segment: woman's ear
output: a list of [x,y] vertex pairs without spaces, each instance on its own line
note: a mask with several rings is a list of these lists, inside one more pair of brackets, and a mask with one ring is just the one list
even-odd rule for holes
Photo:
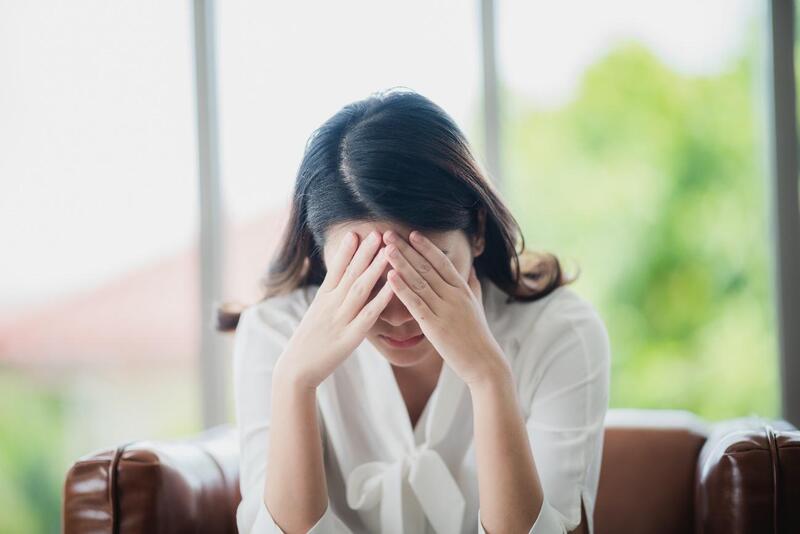
[[477,213],[477,228],[476,235],[474,236],[472,241],[473,257],[481,256],[485,248],[486,213],[485,208],[481,207]]

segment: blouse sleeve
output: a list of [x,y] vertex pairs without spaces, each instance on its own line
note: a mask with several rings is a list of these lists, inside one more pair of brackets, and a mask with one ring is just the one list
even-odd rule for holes
[[[296,321],[289,312],[265,300],[258,308],[253,306],[246,308],[241,314],[234,338],[233,357],[233,372],[235,408],[239,440],[240,491],[242,499],[238,507],[236,516],[238,531],[243,534],[285,534],[275,522],[263,500],[271,415],[271,388],[273,367],[292,334]],[[309,530],[307,534],[351,534],[350,530],[331,509],[330,498],[326,510],[316,524]],[[324,431],[324,426],[320,420],[320,428]],[[317,416],[321,419],[318,408]]]
[[[602,453],[604,422],[608,406],[610,363],[610,342],[604,323],[590,303],[570,290],[563,299],[554,301],[543,310],[543,314],[521,341],[518,361],[520,377],[530,385],[520,387],[521,401],[529,407],[526,428],[536,467],[544,493],[543,504],[529,534],[561,534],[577,528],[581,520],[581,503],[586,511],[588,533],[593,534],[593,516]],[[478,515],[480,534],[486,534],[480,519],[480,509]]]

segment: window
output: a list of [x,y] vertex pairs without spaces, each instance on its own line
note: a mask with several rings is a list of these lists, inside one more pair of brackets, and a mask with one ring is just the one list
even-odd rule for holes
[[2,509],[15,512],[0,514],[1,532],[57,532],[65,471],[78,456],[132,439],[176,437],[199,431],[197,354],[198,350],[197,193],[190,3],[20,3],[5,11],[0,22],[0,69],[4,74],[0,90],[0,177],[0,237],[4,249],[0,280],[0,498]]
[[575,288],[596,303],[608,326],[612,345],[612,407],[686,408],[711,419],[751,414],[774,416],[780,409],[765,192],[763,75],[764,13],[756,1],[638,3],[633,1],[537,3],[503,0],[498,2],[499,65],[504,112],[502,129],[506,192],[525,231],[527,245],[559,254],[569,271],[582,270]]
[[226,209],[230,216],[226,284],[228,299],[248,304],[261,298],[258,280],[264,274],[288,212],[291,191],[308,136],[344,105],[367,96],[372,92],[400,85],[419,91],[450,113],[472,141],[480,138],[480,49],[478,11],[473,4],[451,0],[433,3],[415,0],[395,5],[367,1],[305,4],[288,2],[256,4],[218,3],[222,171]]

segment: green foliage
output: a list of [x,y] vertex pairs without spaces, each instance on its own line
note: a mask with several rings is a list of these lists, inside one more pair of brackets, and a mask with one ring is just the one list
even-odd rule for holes
[[573,102],[555,111],[536,110],[509,94],[506,165],[509,196],[525,233],[527,247],[555,252],[572,272],[575,260],[582,271],[574,288],[592,300],[605,320],[612,341],[612,407],[686,408],[710,419],[752,414],[774,417],[778,411],[777,361],[770,293],[764,170],[758,141],[761,130],[754,80],[757,73],[750,58],[743,57],[725,73],[706,77],[682,77],[661,64],[651,52],[634,42],[619,47],[587,71]]
[[0,533],[55,533],[60,531],[60,503],[64,471],[59,453],[62,447],[63,437],[61,403],[57,393],[46,387],[38,386],[18,373],[0,372],[0,511]]

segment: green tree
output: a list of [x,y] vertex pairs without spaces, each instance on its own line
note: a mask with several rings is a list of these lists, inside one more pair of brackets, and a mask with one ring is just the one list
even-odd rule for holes
[[55,533],[60,531],[60,516],[62,485],[65,473],[60,453],[63,440],[63,427],[62,400],[57,391],[50,391],[47,386],[36,384],[20,373],[0,369],[0,511],[0,533]]
[[555,111],[537,110],[515,95],[508,95],[507,163],[510,199],[524,229],[529,248],[549,250],[566,259],[568,270],[582,269],[576,289],[595,303],[608,326],[612,344],[612,406],[689,409],[711,419],[750,414],[777,415],[776,351],[771,303],[764,186],[754,66],[752,58],[743,55],[727,72],[705,77],[682,76],[665,67],[648,49],[634,42],[619,46],[586,72],[575,100]]

